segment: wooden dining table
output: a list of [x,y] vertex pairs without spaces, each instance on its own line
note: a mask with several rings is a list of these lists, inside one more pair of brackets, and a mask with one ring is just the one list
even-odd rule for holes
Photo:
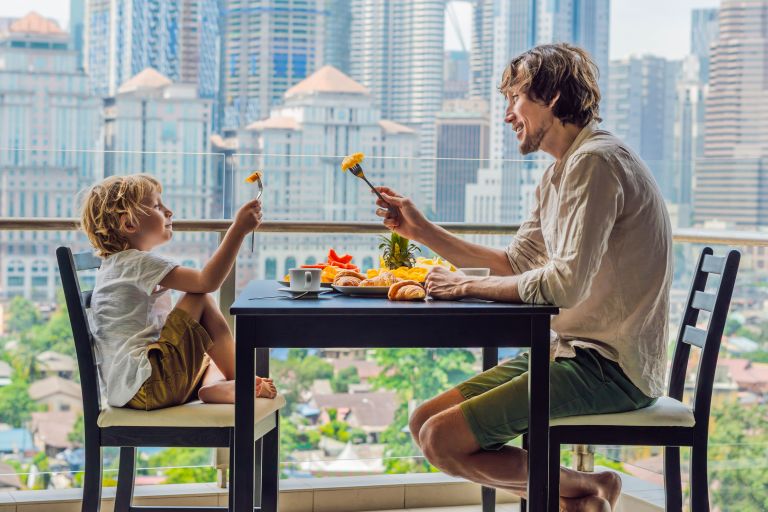
[[[320,348],[337,347],[360,348],[462,348],[479,347],[483,349],[483,370],[498,364],[498,347],[528,347],[530,352],[528,461],[529,465],[528,510],[539,512],[548,511],[547,494],[549,447],[549,364],[550,316],[559,313],[555,306],[501,303],[477,300],[401,302],[388,301],[386,297],[348,296],[332,292],[311,298],[291,299],[289,293],[278,291],[282,285],[275,281],[253,280],[245,287],[231,307],[229,312],[235,317],[236,359],[236,384],[234,441],[235,445],[234,476],[234,510],[241,512],[255,509],[264,512],[277,512],[279,492],[268,495],[260,492],[258,482],[275,483],[279,478],[279,470],[263,470],[270,464],[258,465],[254,456],[254,375],[269,376],[269,348]],[[279,446],[279,426],[258,443],[263,460],[277,461]],[[483,512],[492,512],[495,493],[493,489],[483,488]],[[550,509],[559,510],[555,502]],[[260,503],[254,505],[255,496]]]

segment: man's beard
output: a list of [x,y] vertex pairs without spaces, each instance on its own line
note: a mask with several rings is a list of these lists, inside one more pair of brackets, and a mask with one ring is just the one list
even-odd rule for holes
[[540,149],[540,145],[547,131],[542,127],[537,130],[533,135],[525,137],[521,143],[520,142],[519,151],[522,155],[526,155],[537,151]]

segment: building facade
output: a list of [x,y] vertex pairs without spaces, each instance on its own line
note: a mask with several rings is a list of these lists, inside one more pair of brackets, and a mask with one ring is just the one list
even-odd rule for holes
[[[76,215],[76,193],[100,175],[100,101],[89,95],[87,77],[78,66],[78,53],[70,48],[70,35],[53,22],[33,13],[8,25],[8,29],[0,35],[0,147],[7,148],[0,152],[0,217],[71,217]],[[19,295],[41,301],[54,301],[57,278],[54,250],[63,243],[71,245],[83,244],[83,238],[74,232],[23,232],[5,231],[0,234],[0,300]]]

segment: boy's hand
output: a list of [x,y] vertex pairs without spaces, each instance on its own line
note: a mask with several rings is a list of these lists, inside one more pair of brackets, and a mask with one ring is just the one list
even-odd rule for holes
[[259,199],[255,199],[246,203],[240,208],[236,214],[231,228],[235,230],[240,234],[244,236],[251,231],[258,229],[262,221],[261,201]]

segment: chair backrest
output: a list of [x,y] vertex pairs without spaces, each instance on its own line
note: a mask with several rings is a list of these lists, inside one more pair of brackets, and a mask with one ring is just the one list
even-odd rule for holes
[[101,407],[101,392],[94,351],[93,338],[89,325],[86,311],[90,306],[92,290],[81,292],[77,271],[96,269],[101,266],[101,260],[90,252],[74,254],[68,247],[58,247],[56,252],[59,270],[73,334],[78,362],[84,407],[84,425],[87,433],[90,429],[95,427]]
[[[670,397],[682,401],[691,346],[701,348],[694,390],[693,409],[697,427],[706,431],[708,426],[713,386],[719,351],[740,260],[740,251],[732,250],[725,256],[714,256],[712,248],[706,247],[702,250],[696,267],[677,339],[671,368],[668,393]],[[700,311],[705,311],[710,313],[706,329],[696,327]],[[712,275],[716,276],[710,281],[711,291],[706,291],[708,281]]]

